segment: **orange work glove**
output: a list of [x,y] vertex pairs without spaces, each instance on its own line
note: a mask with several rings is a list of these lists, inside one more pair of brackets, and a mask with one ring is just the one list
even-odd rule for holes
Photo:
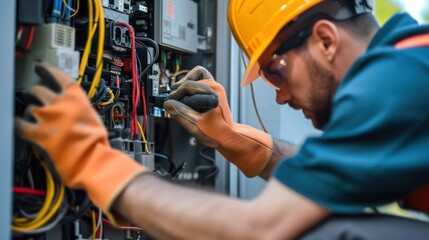
[[[224,88],[214,80],[213,76],[204,67],[198,66],[193,69],[183,78],[173,86],[173,89],[179,85],[179,87],[169,95],[170,100],[164,102],[164,107],[171,116],[176,120],[192,135],[203,144],[215,148],[227,159],[234,164],[248,177],[253,177],[259,175],[266,166],[271,157],[273,143],[270,135],[262,131],[246,125],[234,123],[231,115]],[[218,95],[219,103],[218,107],[203,113],[197,111],[181,102],[180,101],[183,97],[195,94],[201,94]]]
[[139,174],[147,170],[121,152],[111,148],[105,128],[100,119],[88,100],[84,92],[72,78],[58,69],[46,64],[41,64],[36,67],[36,73],[42,78],[42,84],[30,88],[25,92],[41,101],[42,106],[29,105],[25,111],[24,116],[31,116],[35,121],[16,117],[15,124],[17,135],[35,144],[42,149],[47,156],[53,163],[55,168],[66,185],[72,188],[85,190],[95,205],[102,209],[111,220],[116,222],[109,210],[112,203],[130,181]]

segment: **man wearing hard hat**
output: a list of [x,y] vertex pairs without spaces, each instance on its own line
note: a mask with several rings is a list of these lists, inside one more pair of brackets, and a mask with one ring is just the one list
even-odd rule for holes
[[[269,180],[266,189],[253,201],[244,201],[173,185],[162,181],[122,153],[111,149],[104,127],[79,87],[70,77],[50,66],[42,64],[35,69],[47,85],[33,87],[27,91],[39,98],[43,105],[29,107],[26,112],[37,121],[18,118],[16,122],[17,134],[43,148],[68,187],[85,189],[96,206],[100,207],[111,220],[118,224],[128,221],[142,227],[155,237],[163,239],[296,239],[329,216],[342,214],[302,237],[309,239],[426,239],[429,235],[429,227],[421,222],[390,217],[355,215],[365,213],[381,205],[404,199],[409,207],[428,212],[429,156],[429,97],[429,26],[420,26],[407,14],[397,14],[380,29],[371,12],[373,5],[371,0],[270,0],[231,0],[228,9],[228,18],[231,31],[249,61],[242,85],[244,86],[261,77],[276,90],[276,101],[302,110],[317,128],[325,130],[320,137],[309,138],[299,150],[289,144],[274,140],[267,134],[251,127],[233,122],[223,89],[203,67],[197,67],[178,83],[179,87],[165,104],[166,110],[202,143],[215,148],[249,177],[260,176]],[[198,112],[178,101],[184,96],[198,93],[216,94],[220,101],[218,107],[205,113]],[[55,91],[46,86],[57,86]]]

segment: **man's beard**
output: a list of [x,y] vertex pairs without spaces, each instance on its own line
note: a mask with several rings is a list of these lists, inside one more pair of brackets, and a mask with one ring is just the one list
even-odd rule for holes
[[326,124],[330,119],[332,102],[332,98],[337,86],[334,75],[326,69],[308,54],[308,52],[305,52],[304,55],[309,66],[309,74],[312,80],[312,83],[310,91],[310,110],[312,115],[311,118],[313,124],[315,128],[319,129],[323,129]]

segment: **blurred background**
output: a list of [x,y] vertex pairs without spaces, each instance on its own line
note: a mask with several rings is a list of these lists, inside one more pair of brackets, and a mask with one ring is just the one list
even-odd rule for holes
[[397,12],[404,11],[408,12],[420,22],[429,22],[429,2],[424,0],[411,0],[413,1],[407,0],[375,0],[375,14],[380,22],[382,24],[387,21],[389,17],[393,14]]

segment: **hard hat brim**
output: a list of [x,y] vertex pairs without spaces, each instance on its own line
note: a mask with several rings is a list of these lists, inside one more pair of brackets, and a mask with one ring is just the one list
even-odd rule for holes
[[294,9],[293,11],[288,13],[287,16],[281,17],[282,19],[281,21],[275,21],[277,22],[281,22],[285,24],[279,24],[271,27],[264,33],[265,39],[252,55],[250,59],[243,78],[240,85],[243,87],[248,85],[260,77],[260,72],[261,68],[260,67],[261,59],[264,54],[264,52],[268,49],[269,45],[273,42],[277,35],[285,26],[287,24],[301,14],[315,5],[324,1],[322,0],[313,0],[308,2],[305,6],[298,8]]

